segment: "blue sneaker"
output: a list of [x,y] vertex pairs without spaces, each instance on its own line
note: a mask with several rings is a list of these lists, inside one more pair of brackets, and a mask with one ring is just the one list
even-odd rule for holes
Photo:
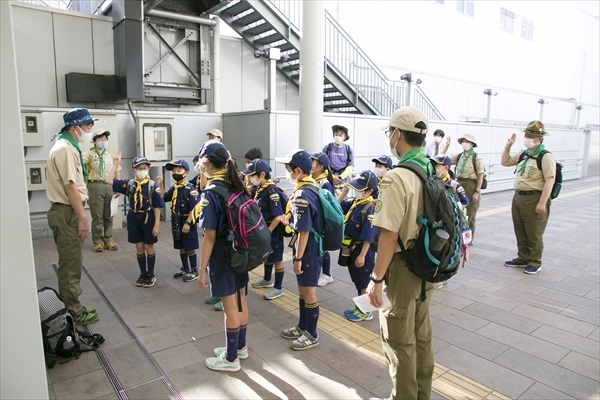
[[346,316],[350,321],[355,322],[368,321],[373,319],[373,316],[371,312],[369,312],[363,313],[360,309],[356,308],[352,314],[346,314]]
[[503,264],[508,267],[520,267],[522,268],[527,266],[527,264],[524,264],[516,261],[516,259],[515,259],[504,262],[506,263]]
[[537,267],[529,265],[527,265],[524,270],[524,273],[529,274],[536,274],[541,270],[541,266]]

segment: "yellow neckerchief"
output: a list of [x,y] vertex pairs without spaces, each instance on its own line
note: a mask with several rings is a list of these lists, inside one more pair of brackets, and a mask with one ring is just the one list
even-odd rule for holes
[[447,171],[443,177],[441,177],[441,178],[443,182],[447,182],[451,180],[450,174]]
[[185,178],[180,182],[184,182],[182,183],[176,183],[174,186],[171,203],[171,209],[172,213],[175,213],[175,207],[177,202],[178,190],[180,188],[186,187],[185,186],[186,180]]
[[[103,179],[104,177],[104,161],[103,159],[105,152],[106,154],[107,150],[110,156],[110,150],[109,152],[105,147],[101,153],[99,153],[95,145],[90,150],[90,155],[93,151],[94,152],[99,156],[99,168],[100,174],[99,174]],[[90,168],[93,172],[94,166],[92,161],[91,161],[89,162]],[[88,174],[88,178],[89,176],[91,174]]]
[[227,179],[226,175],[227,171],[226,169],[221,169],[223,170],[216,171],[212,177],[211,178],[207,178],[207,184],[208,186],[209,182],[216,181],[221,181],[230,184],[231,182]]
[[[139,181],[135,178],[136,186],[135,191],[133,195],[134,199],[134,210],[141,210],[143,206],[143,202],[142,187],[144,185],[150,181],[150,176],[148,175],[147,177],[140,181]],[[138,203],[139,203],[139,207],[135,207]],[[147,194],[150,196],[153,194],[149,193]]]
[[254,201],[258,200],[258,198],[261,192],[268,187],[273,184],[274,184],[272,180],[270,179],[258,188],[254,196]]
[[352,213],[355,209],[361,205],[366,203],[370,203],[373,201],[373,197],[370,195],[365,198],[359,200],[355,200],[352,205],[348,212],[346,214],[344,220],[344,224],[346,224],[349,220]]
[[297,191],[297,190],[306,185],[312,185],[316,187],[318,187],[318,186],[315,181],[311,176],[307,176],[307,177],[301,179],[296,185],[293,192],[289,198],[286,208],[285,214],[288,221],[291,217],[291,211],[292,201],[294,198]]

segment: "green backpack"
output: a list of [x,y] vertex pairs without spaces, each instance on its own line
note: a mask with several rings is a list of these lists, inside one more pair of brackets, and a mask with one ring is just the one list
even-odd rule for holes
[[311,191],[318,196],[324,218],[324,233],[316,232],[313,227],[311,230],[320,247],[320,256],[326,251],[331,251],[340,250],[344,233],[343,227],[344,225],[344,216],[341,207],[333,194],[329,191],[325,189],[319,189],[311,185],[307,185],[302,187]]

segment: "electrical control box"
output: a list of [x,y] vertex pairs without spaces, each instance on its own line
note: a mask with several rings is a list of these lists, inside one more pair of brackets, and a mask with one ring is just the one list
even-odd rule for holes
[[28,147],[40,146],[44,146],[43,123],[43,117],[41,112],[36,112],[34,113],[21,113],[21,121],[23,142],[23,146]]
[[137,117],[136,123],[138,150],[138,154],[147,158],[151,162],[153,166],[163,166],[173,159],[173,139],[174,119],[170,118],[149,118]]
[[47,172],[47,166],[45,162],[25,162],[26,171],[27,189],[29,191],[46,190]]

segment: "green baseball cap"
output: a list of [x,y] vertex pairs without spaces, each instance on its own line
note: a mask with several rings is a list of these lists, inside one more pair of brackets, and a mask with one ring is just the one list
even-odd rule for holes
[[527,126],[524,131],[526,133],[531,135],[540,136],[540,137],[550,135],[545,130],[544,125],[541,121],[537,120],[532,120]]

